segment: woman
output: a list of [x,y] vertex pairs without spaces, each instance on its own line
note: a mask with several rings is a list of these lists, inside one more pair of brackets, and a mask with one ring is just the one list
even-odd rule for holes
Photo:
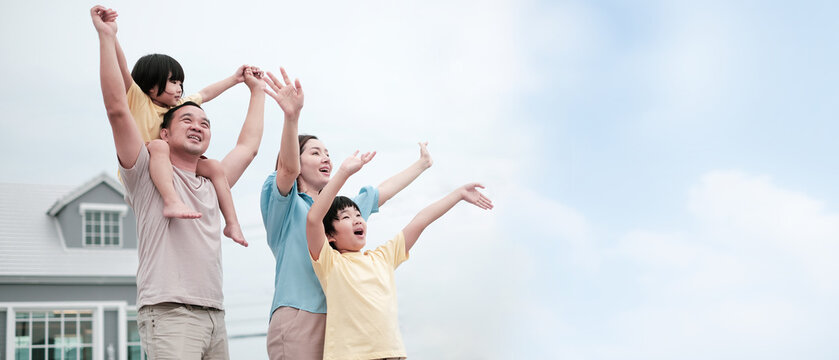
[[[278,102],[285,115],[281,141],[281,147],[274,172],[268,176],[262,188],[261,207],[268,243],[276,260],[275,275],[275,288],[267,340],[269,359],[322,359],[326,318],[326,302],[319,282],[312,268],[307,246],[306,231],[306,217],[316,195],[326,185],[330,178],[332,166],[325,144],[313,135],[298,135],[298,121],[303,102],[303,92],[298,79],[292,85],[285,71],[281,67],[282,83],[270,72],[266,81],[271,89],[265,91]],[[365,220],[383,204],[404,188],[433,164],[426,147],[427,143],[420,143],[420,158],[404,170],[385,181],[377,187],[364,186],[353,200],[359,207]]]

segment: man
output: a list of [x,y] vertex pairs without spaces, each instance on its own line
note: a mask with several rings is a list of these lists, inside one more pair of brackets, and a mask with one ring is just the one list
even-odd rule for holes
[[[162,211],[163,202],[149,175],[149,154],[129,111],[122,75],[120,71],[116,49],[116,12],[97,5],[91,9],[91,17],[100,39],[100,78],[105,107],[112,130],[122,178],[126,188],[126,200],[133,208],[138,220],[138,245],[139,267],[137,275],[138,299],[138,323],[142,346],[150,359],[229,359],[223,304],[219,205],[213,185],[207,178],[195,176],[198,161],[207,148],[211,139],[210,122],[205,113],[198,105],[189,102],[172,109],[165,117],[160,136],[169,145],[175,188],[183,200],[202,215],[199,219],[165,218]],[[249,69],[245,71],[245,82],[251,93],[247,115],[236,145],[221,162],[221,169],[232,188],[257,153],[263,130],[265,83]]]

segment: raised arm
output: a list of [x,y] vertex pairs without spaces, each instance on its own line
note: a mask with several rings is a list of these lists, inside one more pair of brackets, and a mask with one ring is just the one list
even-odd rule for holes
[[269,71],[266,80],[267,86],[265,92],[274,99],[284,112],[284,123],[281,138],[281,146],[276,166],[277,170],[276,183],[279,192],[284,196],[290,192],[294,182],[300,172],[300,160],[298,134],[298,120],[304,101],[304,95],[300,82],[296,78],[293,86],[286,72],[281,66],[282,83]]
[[419,143],[420,149],[420,158],[407,168],[386,180],[378,186],[379,196],[378,206],[382,206],[387,201],[414,181],[418,176],[432,165],[433,161],[427,149],[427,142]]
[[251,93],[247,115],[235,147],[226,155],[222,161],[222,165],[228,180],[229,185],[232,187],[238,180],[244,171],[256,156],[263,132],[264,120],[264,109],[265,95],[264,91],[265,83],[262,79],[255,78],[252,68],[245,69],[245,79],[244,81],[249,88]]
[[[245,78],[244,72],[246,68],[251,68],[253,73],[253,68],[247,65],[242,65],[230,76],[206,87],[199,91],[199,95],[201,96],[203,102],[208,102],[215,98],[225,91],[239,83],[243,82]],[[260,74],[254,74],[258,79]]]
[[127,92],[133,83],[133,79],[131,75],[131,71],[129,70],[127,62],[125,56],[118,39],[115,39],[115,46],[117,58],[121,74],[123,80],[124,86],[125,91]]
[[476,189],[485,187],[477,183],[470,183],[459,188],[443,198],[433,203],[419,212],[409,224],[402,230],[405,238],[406,253],[408,253],[426,227],[447,212],[460,201],[463,200],[485,210],[492,209],[492,201]]
[[112,130],[115,146],[120,164],[125,168],[133,168],[140,150],[144,144],[129,111],[125,90],[118,62],[116,51],[116,39],[117,25],[115,21],[116,11],[97,5],[90,9],[90,15],[100,40],[100,80],[105,107]]
[[307,215],[306,233],[309,252],[313,260],[318,260],[321,248],[327,239],[323,225],[323,220],[338,192],[345,183],[348,178],[359,170],[375,156],[375,152],[369,152],[358,156],[359,151],[356,151],[353,155],[345,160],[333,177],[321,191],[314,200],[314,202]]

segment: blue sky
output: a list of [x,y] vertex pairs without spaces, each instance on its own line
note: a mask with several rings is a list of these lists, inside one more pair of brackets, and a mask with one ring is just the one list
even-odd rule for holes
[[[150,51],[172,54],[185,66],[187,93],[227,75],[244,62],[275,70],[282,64],[303,82],[307,97],[300,129],[323,138],[337,162],[356,149],[380,151],[376,159],[345,188],[377,183],[417,158],[416,141],[428,140],[436,165],[370,220],[370,246],[384,241],[426,203],[467,181],[483,181],[497,208],[488,214],[462,205],[432,226],[398,275],[401,325],[411,358],[718,359],[825,359],[835,357],[834,335],[839,297],[839,197],[835,167],[839,65],[837,5],[824,1],[782,2],[580,1],[530,2],[488,1],[319,3],[261,2],[213,5],[163,2],[104,4],[120,10],[119,35],[130,63]],[[3,168],[19,170],[0,173],[0,181],[75,184],[117,167],[98,88],[96,36],[87,14],[91,3],[70,1],[2,4],[0,72],[8,84],[0,89],[0,106],[7,111],[0,134]],[[225,244],[225,294],[231,335],[264,331],[273,267],[256,207],[258,191],[279,147],[280,112],[268,102],[262,152],[233,191],[250,249]],[[218,158],[232,145],[247,103],[247,90],[239,85],[206,106],[215,127],[209,155]],[[233,358],[264,358],[262,338],[232,343]]]

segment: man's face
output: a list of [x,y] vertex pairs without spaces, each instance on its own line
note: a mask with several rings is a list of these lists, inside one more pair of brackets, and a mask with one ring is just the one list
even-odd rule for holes
[[184,106],[175,111],[168,129],[161,129],[161,138],[168,142],[171,152],[182,151],[192,155],[202,155],[208,148],[211,136],[210,125],[209,121],[203,109],[193,106]]

